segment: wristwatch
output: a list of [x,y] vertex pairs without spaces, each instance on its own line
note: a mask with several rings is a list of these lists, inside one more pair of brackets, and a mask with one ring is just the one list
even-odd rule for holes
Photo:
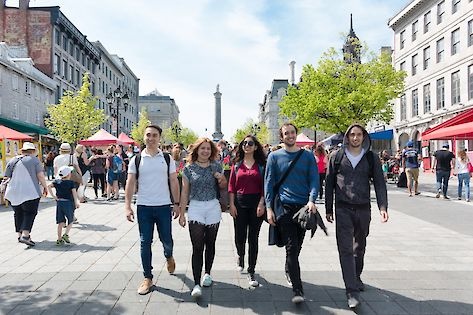
[[173,204],[178,206],[179,204],[179,202],[173,202],[175,203]]

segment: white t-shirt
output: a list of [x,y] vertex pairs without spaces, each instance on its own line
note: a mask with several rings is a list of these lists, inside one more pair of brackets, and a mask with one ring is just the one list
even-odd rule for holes
[[[53,164],[55,172],[55,177],[59,177],[57,173],[60,167],[70,165],[71,157],[71,155],[69,154],[61,154],[57,156],[56,156],[53,162]],[[78,162],[77,158],[75,154],[73,154],[72,157],[72,161],[73,161],[72,165],[77,165],[78,167]]]
[[[167,165],[162,151],[160,151],[154,156],[149,155],[145,149],[141,153],[141,159],[139,167],[139,175],[138,182],[139,188],[137,196],[137,205],[154,206],[171,205],[170,191],[169,190],[167,170]],[[136,156],[130,160],[128,168],[128,174],[136,174],[135,160]],[[175,162],[170,155],[169,175],[176,172]]]
[[351,163],[353,168],[356,168],[357,164],[359,163],[363,156],[365,152],[365,150],[366,149],[362,148],[361,152],[359,155],[355,156],[350,153],[349,150],[345,150],[346,155],[349,160]]

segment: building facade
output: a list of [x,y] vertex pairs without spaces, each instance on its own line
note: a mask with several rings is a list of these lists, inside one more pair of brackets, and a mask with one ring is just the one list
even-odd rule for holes
[[44,133],[44,118],[47,112],[47,105],[54,103],[56,87],[56,82],[34,67],[34,64],[31,58],[16,58],[5,43],[0,42],[0,124],[5,124],[5,120],[18,125],[27,124],[31,125],[31,133]]
[[[396,69],[405,71],[407,74],[404,93],[394,101],[395,116],[394,123],[395,134],[394,138],[398,148],[403,148],[408,140],[413,139],[417,148],[426,147],[422,150],[424,156],[440,147],[445,141],[430,141],[430,143],[421,143],[421,133],[445,121],[466,110],[473,108],[473,0],[413,0],[388,21],[388,25],[394,32],[393,64]],[[473,151],[473,141],[463,140],[456,143],[458,149],[466,148]]]
[[169,96],[164,96],[160,94],[157,90],[155,90],[144,96],[139,96],[138,101],[140,110],[144,108],[147,110],[148,117],[152,124],[156,124],[165,129],[171,127],[173,123],[179,121],[179,115],[180,111],[174,99]]

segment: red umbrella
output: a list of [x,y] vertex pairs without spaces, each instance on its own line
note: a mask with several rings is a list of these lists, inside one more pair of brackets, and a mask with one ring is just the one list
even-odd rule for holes
[[134,145],[136,145],[136,142],[127,135],[126,134],[122,132],[119,136],[118,138],[118,142],[121,144]]

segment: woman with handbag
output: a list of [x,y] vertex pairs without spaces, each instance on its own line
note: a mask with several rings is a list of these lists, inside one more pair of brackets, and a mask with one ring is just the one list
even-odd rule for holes
[[[204,287],[210,287],[213,281],[210,275],[215,255],[215,244],[221,218],[221,210],[217,194],[219,188],[226,187],[227,182],[223,173],[222,166],[216,161],[218,150],[213,141],[207,138],[200,138],[194,143],[193,148],[188,159],[188,164],[183,171],[179,224],[184,228],[186,224],[185,210],[189,200],[188,216],[189,230],[193,249],[192,258],[192,266],[194,281],[195,285],[191,293],[192,297],[197,298],[202,295],[201,283]],[[205,250],[205,273],[201,282],[204,248]]]
[[228,189],[229,195],[230,213],[234,220],[234,237],[238,256],[237,261],[237,269],[241,272],[244,268],[245,245],[248,237],[248,280],[250,285],[256,287],[260,285],[254,276],[258,253],[258,241],[260,229],[264,218],[265,210],[263,189],[264,171],[266,159],[262,146],[254,135],[248,135],[239,144],[231,171],[230,176]]
[[458,200],[461,200],[462,198],[463,185],[465,185],[465,193],[466,201],[470,203],[470,179],[471,175],[468,164],[472,165],[469,160],[465,151],[463,150],[459,150],[455,165],[455,173],[458,178]]
[[85,151],[85,147],[83,145],[79,144],[78,144],[75,149],[75,153],[82,176],[82,185],[77,191],[80,202],[83,203],[87,202],[86,196],[85,195],[85,191],[88,183],[90,179],[90,168],[89,163],[90,165],[89,159]]

